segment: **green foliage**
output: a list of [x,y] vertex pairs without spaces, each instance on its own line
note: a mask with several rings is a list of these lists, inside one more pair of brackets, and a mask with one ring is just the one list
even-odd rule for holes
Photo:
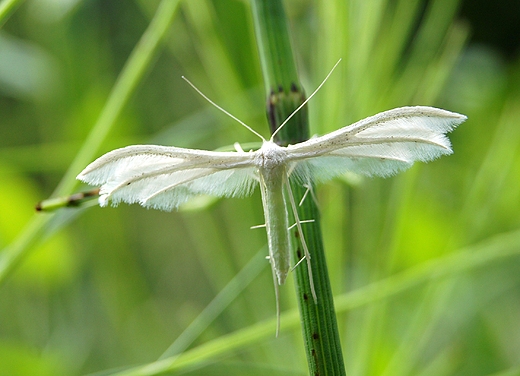
[[[0,114],[0,282],[0,365],[10,358],[9,369],[0,367],[0,375],[82,374],[110,369],[125,374],[154,374],[170,370],[169,374],[306,374],[306,365],[291,281],[281,289],[283,311],[281,336],[275,339],[274,295],[269,267],[263,258],[265,232],[248,228],[263,222],[258,191],[251,198],[222,200],[174,213],[147,211],[135,205],[115,208],[62,209],[54,214],[33,214],[35,202],[50,196],[57,186],[61,195],[83,189],[72,179],[86,163],[107,150],[133,143],[155,143],[212,150],[238,141],[244,143],[258,140],[197,96],[179,77],[185,75],[213,100],[266,136],[264,92],[249,8],[247,2],[192,0],[181,2],[169,29],[171,10],[155,1],[69,1],[56,8],[48,1],[4,1],[0,7]],[[403,105],[433,105],[465,114],[470,119],[451,135],[455,154],[390,179],[350,179],[321,186],[317,192],[327,253],[348,375],[518,375],[519,343],[520,190],[519,63],[504,64],[493,51],[465,44],[469,29],[455,18],[456,0],[436,0],[427,2],[393,1],[290,1],[286,2],[299,70],[307,92],[312,91],[340,57],[344,61],[310,104],[311,132],[322,134],[379,111]],[[153,19],[157,20],[154,37],[159,53],[145,41],[135,49]],[[138,69],[127,70],[132,58],[142,62]],[[100,122],[105,128],[94,137],[89,133]],[[138,371],[127,367],[151,363]]]

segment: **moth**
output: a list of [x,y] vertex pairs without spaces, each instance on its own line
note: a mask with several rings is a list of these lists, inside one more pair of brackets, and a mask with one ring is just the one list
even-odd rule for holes
[[279,285],[283,285],[290,270],[290,246],[288,210],[292,210],[298,230],[308,268],[313,298],[317,302],[310,265],[311,256],[304,238],[294,196],[290,188],[291,182],[298,184],[323,182],[349,172],[370,176],[386,177],[409,168],[416,161],[426,162],[453,152],[447,134],[467,118],[463,115],[432,107],[421,106],[397,108],[377,114],[322,136],[312,138],[294,145],[280,146],[274,142],[275,135],[300,108],[307,103],[329,77],[331,72],[309,98],[285,120],[268,140],[235,117],[214,103],[189,82],[204,98],[257,135],[262,139],[262,146],[256,151],[245,151],[237,144],[236,151],[222,152],[182,148],[170,146],[140,145],[130,146],[111,151],[91,163],[78,175],[77,179],[100,188],[99,206],[117,205],[121,202],[136,203],[148,208],[171,211],[194,196],[205,194],[221,197],[241,197],[250,195],[256,186],[260,186],[267,236],[270,262],[274,281],[277,310],[279,318]]

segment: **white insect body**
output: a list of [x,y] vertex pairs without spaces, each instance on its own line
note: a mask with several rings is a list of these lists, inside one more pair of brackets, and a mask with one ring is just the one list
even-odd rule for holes
[[[272,138],[267,140],[262,137],[263,143],[259,150],[246,152],[238,147],[236,152],[221,152],[151,145],[130,146],[109,152],[88,165],[77,177],[81,181],[101,187],[99,202],[102,207],[111,202],[114,206],[121,202],[138,203],[145,207],[170,211],[195,195],[206,194],[222,197],[246,196],[252,192],[256,184],[260,185],[269,249],[269,258],[273,272],[278,313],[279,309],[278,285],[284,284],[290,269],[290,245],[287,198],[295,218],[308,266],[313,296],[316,301],[310,265],[310,256],[302,231],[289,181],[293,179],[300,184],[325,181],[348,172],[353,172],[369,176],[388,176],[409,168],[416,161],[430,161],[440,156],[452,153],[450,142],[445,135],[466,119],[463,115],[431,107],[418,106],[398,108],[380,113],[325,135],[285,147],[275,144]],[[247,125],[230,115],[249,129]],[[288,121],[289,117],[277,131]]]

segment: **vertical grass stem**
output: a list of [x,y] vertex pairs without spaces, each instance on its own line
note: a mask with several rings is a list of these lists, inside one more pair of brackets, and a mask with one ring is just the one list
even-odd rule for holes
[[[302,226],[303,234],[311,255],[311,274],[305,262],[300,263],[294,272],[305,346],[310,375],[345,375],[345,371],[338,331],[331,288],[325,258],[317,208],[312,199],[306,199],[298,209],[299,220],[314,219],[313,223],[307,223]],[[267,94],[267,114],[272,133],[276,131],[281,123],[297,108],[305,101],[305,94],[299,81],[291,46],[285,13],[281,0],[252,0],[252,7],[257,41]],[[308,139],[309,133],[307,108],[305,106],[276,134],[275,141],[281,145],[293,144]],[[295,245],[294,249],[293,262],[299,261],[305,253],[298,238],[302,236],[297,229],[291,229]],[[298,184],[292,183],[292,192],[297,202],[305,195],[306,188]],[[312,283],[316,291],[317,301],[312,298]],[[312,274],[313,282],[309,279]]]

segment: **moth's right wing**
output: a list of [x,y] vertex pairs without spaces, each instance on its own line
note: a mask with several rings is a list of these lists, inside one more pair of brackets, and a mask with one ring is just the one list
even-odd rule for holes
[[145,207],[170,211],[195,195],[206,194],[222,197],[241,196],[251,193],[257,181],[256,170],[253,163],[254,152],[220,152],[151,145],[135,145],[111,151],[91,163],[76,178],[91,185],[101,186],[99,202],[101,206],[106,206],[110,200],[114,206],[121,202],[138,203]]
[[319,137],[312,138],[306,141],[287,147],[290,167],[296,174],[303,175],[303,179],[325,180],[348,172],[352,172],[370,176],[388,176],[411,167],[414,162],[419,161],[427,162],[443,155],[452,153],[451,144],[446,134],[467,119],[463,115],[432,107],[418,106],[416,107],[403,107],[383,112]]

